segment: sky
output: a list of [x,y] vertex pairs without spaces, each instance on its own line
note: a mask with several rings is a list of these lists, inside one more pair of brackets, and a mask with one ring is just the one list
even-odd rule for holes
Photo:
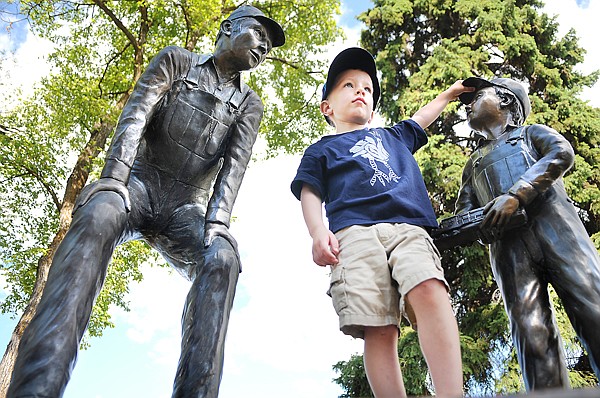
[[[327,269],[316,266],[311,260],[311,241],[303,221],[299,203],[289,191],[301,155],[285,155],[272,159],[253,162],[248,169],[234,208],[235,221],[230,228],[238,242],[243,266],[231,315],[225,350],[225,362],[220,392],[220,398],[247,397],[276,398],[333,398],[343,393],[342,389],[331,380],[337,376],[331,368],[336,362],[349,359],[352,354],[362,352],[362,341],[343,335],[338,329],[337,318],[326,292],[329,282]],[[116,309],[112,313],[116,328],[106,330],[103,337],[91,340],[91,348],[80,352],[77,364],[65,393],[64,398],[127,398],[134,397],[157,398],[170,396],[179,354],[181,314],[189,283],[169,269],[145,266],[144,281],[131,286],[129,313]],[[581,70],[586,73],[600,68],[600,50],[596,44],[595,16],[600,15],[600,0],[547,0],[546,13],[558,16],[561,35],[574,26],[581,45],[589,51]],[[24,30],[9,34],[0,31],[0,49],[16,50],[14,70],[11,74],[11,84],[25,89],[42,74],[40,54],[46,46]],[[354,17],[371,6],[371,1],[344,0],[340,21],[348,40],[334,44],[328,53],[329,61],[342,49],[357,44],[361,27]],[[0,318],[0,342],[7,342],[16,322],[4,314]],[[584,91],[583,98],[600,107],[600,87],[597,83],[594,89]],[[0,300],[5,297],[4,281],[0,280]]]

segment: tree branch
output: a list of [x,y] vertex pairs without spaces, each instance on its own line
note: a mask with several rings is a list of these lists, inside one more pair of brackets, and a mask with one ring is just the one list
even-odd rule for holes
[[191,32],[191,25],[192,27],[191,19],[187,11],[187,7],[182,3],[179,4],[179,5],[181,9],[183,17],[184,17],[186,28],[186,33],[185,42],[187,45]]
[[[14,131],[14,129],[10,127],[6,126],[0,124],[0,134],[7,136],[8,133],[12,131]],[[11,138],[9,137],[8,137],[9,139]]]
[[37,180],[51,198],[56,207],[58,213],[59,213],[62,205],[58,197],[50,185],[43,179],[41,175],[34,170],[24,165],[24,168],[28,173],[30,175],[36,180]]
[[133,35],[116,16],[106,5],[103,0],[93,0],[95,4],[105,12],[105,13],[113,22],[125,35],[133,46],[134,46],[135,52],[138,52],[139,50],[138,42]]
[[[292,68],[298,70],[302,70],[302,67],[297,64],[293,63],[282,58],[276,57],[267,56],[266,59],[273,61],[276,61],[291,67]],[[315,74],[322,74],[322,71],[305,71],[308,75]]]
[[120,58],[131,44],[127,42],[127,45],[119,52],[113,55],[108,61],[105,66],[103,73],[98,82],[98,88],[100,93],[100,97],[104,93],[101,85],[108,71],[109,66],[111,65],[113,61]]
[[0,184],[4,184],[5,182],[13,180],[18,178],[22,178],[27,176],[31,176],[40,183],[44,189],[51,198],[57,209],[57,212],[60,212],[60,208],[61,204],[59,198],[53,190],[51,186],[46,182],[44,180],[39,174],[29,167],[23,166],[25,172],[20,174],[16,174],[10,177],[0,181]]
[[[52,188],[51,185],[47,183],[43,177],[32,168],[24,164],[22,166],[26,173],[16,175],[11,178],[23,177],[29,175],[39,182],[47,193],[52,199],[54,203],[57,208],[57,212],[60,212],[61,203],[58,197]],[[7,132],[16,131],[16,129],[2,125],[0,123],[0,134],[5,136],[9,141],[12,141],[12,138],[7,136]],[[1,184],[9,179],[0,182]]]

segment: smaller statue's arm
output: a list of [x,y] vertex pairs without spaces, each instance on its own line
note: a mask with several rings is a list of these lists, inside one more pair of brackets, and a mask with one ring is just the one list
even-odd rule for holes
[[565,174],[572,166],[574,162],[574,152],[572,147],[568,141],[556,131],[545,125],[532,125],[527,128],[527,138],[535,150],[541,156],[537,162],[509,189],[509,194],[516,196],[523,207],[532,202],[537,196],[544,193],[548,188]]

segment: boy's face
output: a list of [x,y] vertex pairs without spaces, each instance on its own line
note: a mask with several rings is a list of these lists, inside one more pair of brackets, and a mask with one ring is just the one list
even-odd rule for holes
[[350,69],[343,72],[339,75],[337,80],[327,99],[322,101],[321,106],[322,113],[332,119],[336,126],[345,125],[358,125],[363,126],[369,123],[373,116],[373,86],[371,78],[368,73],[361,70]]
[[467,118],[469,126],[474,130],[482,132],[489,130],[485,127],[497,124],[501,119],[505,117],[505,113],[501,109],[501,98],[498,97],[494,88],[492,87],[487,87],[477,91],[471,103],[466,106]]

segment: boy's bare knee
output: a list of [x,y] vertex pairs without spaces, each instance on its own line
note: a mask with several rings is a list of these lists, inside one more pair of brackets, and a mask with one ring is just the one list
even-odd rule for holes
[[385,339],[383,338],[397,339],[399,334],[398,326],[394,325],[387,325],[385,326],[369,327],[365,327],[364,332],[364,338],[367,339],[372,338]]
[[444,283],[437,279],[433,278],[424,281],[417,285],[407,293],[407,298],[409,301],[420,300],[430,300],[436,298],[438,294],[443,293],[445,296],[447,293]]
[[429,312],[443,308],[449,304],[449,297],[445,285],[440,280],[434,279],[429,279],[419,284],[409,291],[406,297],[407,303],[411,308],[417,318],[426,311],[428,314]]

